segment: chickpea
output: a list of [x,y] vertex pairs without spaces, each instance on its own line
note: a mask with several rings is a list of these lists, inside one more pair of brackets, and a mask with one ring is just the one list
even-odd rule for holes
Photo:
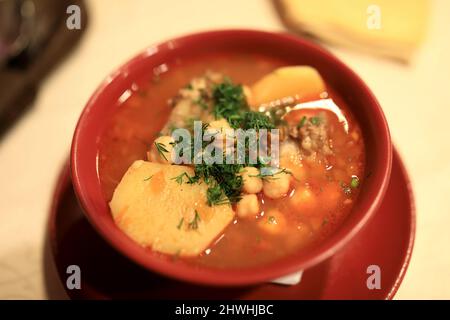
[[[173,151],[173,145],[174,141],[173,137],[169,136],[161,136],[156,139],[152,146],[152,148],[149,154],[149,161],[156,162],[165,164],[169,164],[173,163],[172,155]],[[159,147],[158,149],[157,144]]]
[[259,202],[257,196],[254,194],[246,194],[248,195],[243,195],[242,199],[237,203],[237,214],[239,218],[244,218],[252,216],[257,216],[255,215],[259,214],[260,208]]
[[242,176],[243,180],[243,186],[242,190],[246,193],[250,194],[254,194],[258,193],[262,190],[263,186],[263,184],[262,179],[258,176],[260,172],[257,168],[253,167],[246,167],[241,171],[240,175]]
[[298,210],[304,214],[312,214],[314,210],[317,206],[317,198],[309,188],[305,187],[300,187],[300,186],[295,189],[293,196],[289,200],[290,205],[297,210]]
[[281,172],[274,175],[273,177],[269,177],[263,181],[263,189],[264,195],[272,199],[278,199],[284,197],[288,193],[290,186],[291,176],[285,172]]

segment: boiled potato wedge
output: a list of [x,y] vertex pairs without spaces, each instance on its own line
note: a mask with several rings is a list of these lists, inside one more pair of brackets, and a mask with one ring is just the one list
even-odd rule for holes
[[138,160],[131,165],[115,190],[110,205],[111,211],[116,224],[122,230],[132,239],[141,245],[166,254],[176,254],[182,256],[196,256],[205,250],[233,219],[234,213],[230,205],[208,206],[206,194],[208,184],[204,183],[187,184],[187,179],[185,175],[181,184],[174,178],[185,173],[191,177],[194,173],[191,167],[155,163]]
[[250,89],[252,96],[250,104],[254,110],[262,104],[287,97],[293,97],[298,96],[301,102],[319,99],[321,94],[326,90],[324,82],[317,70],[308,66],[290,66],[279,68],[268,74],[252,85]]

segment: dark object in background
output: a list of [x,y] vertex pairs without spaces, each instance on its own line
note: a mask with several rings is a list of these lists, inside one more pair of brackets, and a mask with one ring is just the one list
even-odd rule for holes
[[[40,84],[46,76],[78,42],[87,25],[87,13],[83,0],[0,0],[0,138],[19,118],[32,104]],[[66,25],[66,20],[71,15],[66,12],[69,5],[76,5],[80,8],[81,18],[81,29],[69,30]]]

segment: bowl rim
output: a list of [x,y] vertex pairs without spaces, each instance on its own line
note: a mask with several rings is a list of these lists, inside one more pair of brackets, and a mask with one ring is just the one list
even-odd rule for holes
[[[148,270],[173,278],[199,284],[221,286],[238,286],[255,284],[267,281],[308,268],[321,262],[330,257],[347,243],[367,222],[373,215],[379,207],[387,189],[392,165],[392,145],[388,125],[380,105],[371,91],[358,75],[331,53],[327,50],[303,38],[285,33],[264,31],[249,29],[225,29],[219,30],[207,31],[180,36],[148,47],[109,74],[93,93],[83,110],[78,120],[72,140],[70,160],[71,176],[77,198],[88,220],[97,232],[113,247],[122,254]],[[325,59],[338,66],[341,70],[346,72],[351,81],[358,84],[359,89],[363,90],[367,100],[378,117],[378,127],[382,152],[382,172],[378,172],[380,185],[369,208],[353,226],[339,227],[336,232],[319,246],[311,250],[298,261],[294,259],[280,259],[265,265],[240,269],[226,269],[202,268],[182,263],[175,263],[153,254],[143,253],[144,249],[125,235],[118,227],[107,226],[95,211],[95,202],[84,187],[84,182],[95,177],[88,177],[78,165],[83,156],[78,150],[81,142],[85,123],[100,97],[107,88],[121,81],[121,76],[150,55],[158,54],[174,48],[168,43],[184,43],[180,46],[189,46],[189,42],[200,38],[219,37],[237,37],[236,36],[265,38],[269,41],[275,39],[314,51]]]

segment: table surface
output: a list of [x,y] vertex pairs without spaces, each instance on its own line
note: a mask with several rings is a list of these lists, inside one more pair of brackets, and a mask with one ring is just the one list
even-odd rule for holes
[[[222,28],[254,28],[273,31],[285,30],[269,0],[237,0],[217,1],[201,0],[183,1],[179,0],[151,1],[92,1],[88,3],[90,24],[80,44],[64,63],[47,78],[40,91],[33,108],[0,142],[0,299],[43,299],[48,297],[43,270],[43,253],[46,225],[53,188],[60,170],[68,155],[72,135],[78,116],[91,93],[110,71],[150,44],[183,34],[199,31]],[[428,36],[412,64],[404,65],[340,48],[329,48],[363,78],[378,98],[387,116],[394,142],[403,158],[412,180],[416,200],[417,216],[417,228],[416,241],[411,263],[396,298],[401,299],[450,299],[450,231],[450,203],[447,198],[450,190],[450,156],[448,120],[450,116],[450,35],[450,1],[438,0],[433,2]]]

